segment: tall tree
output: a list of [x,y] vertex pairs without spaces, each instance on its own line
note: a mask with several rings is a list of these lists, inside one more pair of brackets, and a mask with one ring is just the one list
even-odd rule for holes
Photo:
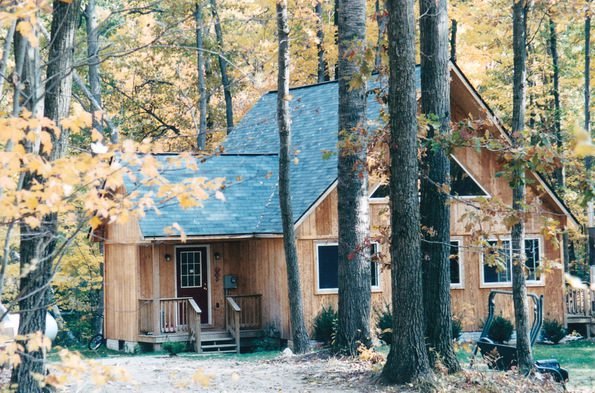
[[[591,15],[591,0],[587,0],[588,6],[586,12],[584,26],[584,40],[585,44],[584,63],[584,129],[591,138],[594,137],[591,125],[590,102],[591,102],[590,81],[590,65]],[[595,202],[590,200],[587,207],[588,221],[589,227],[595,227]],[[590,156],[585,156],[585,168],[587,176],[588,184],[591,184],[592,178],[592,162],[593,158]],[[595,271],[595,267],[591,266],[591,281],[594,282]]]
[[221,81],[223,86],[226,111],[226,123],[227,135],[232,131],[234,126],[232,94],[231,89],[231,83],[227,69],[227,61],[224,55],[224,41],[222,28],[217,6],[217,0],[210,0],[211,6],[211,10],[213,17],[218,49],[218,58],[221,77]]
[[387,0],[388,20],[389,59],[390,71],[389,77],[390,151],[390,169],[391,255],[393,265],[391,271],[393,319],[393,339],[388,357],[382,375],[388,382],[401,384],[415,381],[427,381],[432,379],[433,373],[429,364],[424,337],[424,322],[420,235],[420,213],[418,193],[418,162],[416,82],[415,77],[415,47],[414,0]]
[[386,30],[386,22],[387,18],[385,12],[385,8],[384,6],[385,0],[376,0],[375,5],[375,14],[378,30],[376,46],[375,61],[375,70],[379,71],[381,66],[382,60],[383,43]]
[[369,345],[370,338],[371,268],[370,264],[369,235],[368,179],[366,167],[366,142],[364,132],[366,125],[366,82],[354,83],[365,79],[357,76],[361,73],[358,57],[363,57],[366,43],[366,0],[340,0],[338,14],[339,19],[338,31],[339,47],[338,70],[339,94],[338,201],[339,228],[338,241],[338,295],[338,326],[336,340],[338,347],[351,354],[357,354],[357,349],[360,344]]
[[315,7],[317,30],[317,54],[318,58],[317,75],[317,79],[318,83],[330,80],[329,72],[328,68],[328,64],[325,57],[324,43],[323,16],[323,9],[321,0],[317,0]]
[[[512,190],[512,206],[517,218],[511,229],[512,265],[512,280],[513,298],[517,339],[516,343],[518,364],[521,372],[526,372],[533,367],[533,360],[531,344],[529,336],[530,329],[524,258],[524,212],[526,182],[525,175],[526,167],[521,157],[512,162],[511,184]],[[513,102],[512,137],[514,148],[521,149],[524,145],[525,116],[526,102],[526,63],[527,53],[526,24],[531,0],[513,0],[513,49],[514,57],[513,80]]]
[[[452,323],[451,316],[450,281],[450,214],[449,195],[444,191],[450,187],[450,160],[444,148],[431,145],[436,134],[448,134],[450,130],[450,86],[448,20],[447,0],[420,0],[421,98],[421,107],[423,115],[428,119],[427,138],[428,143],[422,167],[421,194],[421,224],[424,229],[421,246],[422,260],[425,322],[430,364],[434,365],[438,357],[450,372],[461,370],[453,347],[451,336]],[[437,128],[433,124],[440,124]]]
[[[550,15],[549,22],[549,29],[550,33],[549,42],[550,52],[552,60],[552,71],[553,75],[552,84],[552,93],[554,101],[554,135],[555,143],[558,154],[562,154],[563,144],[563,140],[561,126],[561,117],[560,86],[560,74],[558,48],[558,40],[557,38],[556,23]],[[555,168],[554,177],[557,189],[560,189],[564,187],[564,167]]]
[[[84,15],[86,20],[88,69],[88,79],[90,91],[98,105],[102,106],[101,89],[101,85],[99,69],[99,35],[96,11],[96,0],[89,0],[85,9]],[[100,132],[103,132],[103,126],[102,115],[93,109],[92,118],[92,124],[95,129]]]
[[6,73],[7,66],[11,51],[10,50],[12,43],[16,27],[16,19],[10,26],[6,34],[0,67],[0,101],[3,97],[3,91],[4,83],[7,78]]
[[289,32],[287,10],[287,0],[278,0],[276,5],[279,49],[278,56],[278,67],[277,117],[280,141],[279,164],[279,193],[283,230],[283,236],[287,273],[291,326],[294,352],[299,353],[307,352],[309,340],[304,320],[298,258],[291,200],[290,176],[291,124],[289,109],[290,96],[289,91]]
[[452,19],[451,23],[450,46],[450,60],[454,63],[456,63],[457,57],[456,59],[457,45],[457,37],[458,23],[456,19]]
[[[55,213],[45,217],[40,227],[32,227],[26,224],[21,224],[20,245],[20,259],[21,275],[19,293],[19,304],[20,314],[19,335],[27,335],[44,330],[47,308],[50,302],[49,282],[52,276],[56,237],[58,233],[58,221]],[[54,0],[53,7],[50,44],[47,65],[46,89],[44,103],[44,116],[53,120],[59,127],[61,119],[67,116],[69,110],[71,96],[75,30],[79,19],[81,0],[74,0],[69,3],[58,0]],[[42,349],[26,352],[26,356],[21,356],[22,362],[13,372],[13,382],[18,383],[18,393],[42,392],[35,374],[44,375],[45,367],[45,355]],[[61,157],[67,152],[69,134],[62,128],[59,135],[52,133],[52,150],[45,158],[51,160]],[[40,180],[37,174],[29,172],[24,175],[23,189],[29,189]]]
[[197,146],[198,150],[204,150],[206,147],[206,142],[207,106],[207,94],[205,74],[205,59],[203,38],[204,32],[204,23],[202,10],[203,6],[202,1],[198,1],[195,5],[194,17],[195,23],[196,46],[197,52],[197,74],[199,98],[199,128],[197,136]]

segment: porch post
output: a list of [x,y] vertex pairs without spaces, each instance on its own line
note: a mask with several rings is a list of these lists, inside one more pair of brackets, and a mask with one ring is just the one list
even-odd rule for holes
[[157,335],[161,334],[160,319],[161,321],[160,298],[160,263],[159,246],[153,242],[152,245],[152,288],[153,300],[152,304],[153,326],[153,334]]

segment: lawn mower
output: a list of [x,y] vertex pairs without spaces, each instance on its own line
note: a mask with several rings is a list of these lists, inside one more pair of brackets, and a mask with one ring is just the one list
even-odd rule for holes
[[[486,361],[489,368],[504,371],[509,370],[517,365],[517,354],[516,345],[500,342],[496,342],[489,337],[490,330],[494,321],[495,307],[495,298],[499,295],[512,296],[512,291],[493,290],[490,293],[488,301],[488,315],[482,330],[480,337],[476,343],[471,360],[471,367],[478,350]],[[535,361],[535,370],[540,373],[545,374],[550,374],[555,381],[563,383],[567,381],[569,377],[567,370],[561,368],[559,362],[555,359],[548,359]],[[530,331],[530,341],[531,347],[533,347],[540,331],[543,321],[543,296],[538,296],[529,292],[528,297],[532,300],[534,316],[532,325]]]

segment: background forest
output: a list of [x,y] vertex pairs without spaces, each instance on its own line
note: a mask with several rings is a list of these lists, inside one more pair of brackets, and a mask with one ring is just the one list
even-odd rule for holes
[[[75,157],[84,153],[92,157],[105,153],[99,133],[113,142],[131,140],[139,146],[151,144],[152,152],[217,152],[224,137],[265,92],[277,89],[278,51],[275,0],[170,0],[156,1],[134,0],[78,0],[84,11],[76,22],[74,33],[73,76],[69,145],[66,156]],[[583,158],[574,154],[577,140],[592,138],[583,131],[586,112],[584,107],[585,49],[585,17],[591,15],[592,2],[583,0],[557,1],[536,0],[528,21],[527,104],[527,121],[535,145],[548,145],[565,170],[549,173],[549,180],[581,221],[586,222],[586,204],[593,196]],[[451,59],[462,69],[508,129],[512,120],[513,53],[511,35],[511,0],[451,0],[448,7],[451,24]],[[94,334],[101,323],[102,275],[102,255],[96,244],[90,242],[86,226],[98,227],[101,216],[84,214],[61,227],[65,248],[51,285],[59,321],[67,323],[58,341],[67,344],[85,341]],[[290,86],[306,85],[334,79],[337,68],[337,24],[335,0],[290,0]],[[19,87],[14,70],[19,67],[11,53],[18,43],[12,39],[15,30],[32,44],[44,75],[51,48],[51,18],[51,5],[49,1],[0,1],[0,45],[3,49],[0,70],[0,111],[7,119],[17,106],[11,86]],[[363,60],[382,73],[387,69],[386,12],[383,0],[367,0],[367,31],[368,49]],[[5,262],[0,279],[0,296],[3,302],[15,301],[20,277],[18,231],[11,224],[2,226]],[[588,273],[583,237],[576,232],[571,252],[572,272],[585,280]],[[82,196],[67,213],[73,215],[88,208]],[[189,205],[192,189],[178,191],[178,200]],[[12,14],[15,8],[26,18],[17,23]],[[121,218],[126,209],[109,205],[104,210],[117,210]],[[150,164],[143,163],[146,175],[156,171]],[[132,211],[131,201],[117,201]],[[80,189],[93,187],[81,180]],[[96,212],[105,207],[98,202]],[[369,75],[356,75],[364,81]],[[261,121],[276,122],[273,118]],[[93,165],[90,157],[86,165]]]

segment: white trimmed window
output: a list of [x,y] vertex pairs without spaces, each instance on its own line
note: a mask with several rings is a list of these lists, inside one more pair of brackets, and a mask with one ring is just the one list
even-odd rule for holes
[[[495,240],[487,241],[492,249],[482,259],[482,284],[488,286],[510,286],[512,283],[512,251],[510,238],[499,242]],[[527,283],[542,283],[542,276],[540,272],[541,253],[541,242],[539,238],[526,238],[524,243],[525,251],[525,263],[527,270]]]
[[[338,243],[321,243],[317,245],[316,273],[317,287],[317,293],[338,293]],[[380,290],[380,264],[374,257],[371,263],[371,284],[372,290]],[[379,246],[377,243],[372,243],[370,252],[372,256],[378,254]]]
[[458,240],[454,240],[450,242],[450,284],[451,288],[463,288],[464,286],[463,279],[464,275],[463,264],[461,258],[461,252],[460,247],[462,242]]
[[369,200],[375,202],[387,202],[389,198],[390,191],[389,186],[388,184],[380,184],[376,186],[374,190],[370,195]]

